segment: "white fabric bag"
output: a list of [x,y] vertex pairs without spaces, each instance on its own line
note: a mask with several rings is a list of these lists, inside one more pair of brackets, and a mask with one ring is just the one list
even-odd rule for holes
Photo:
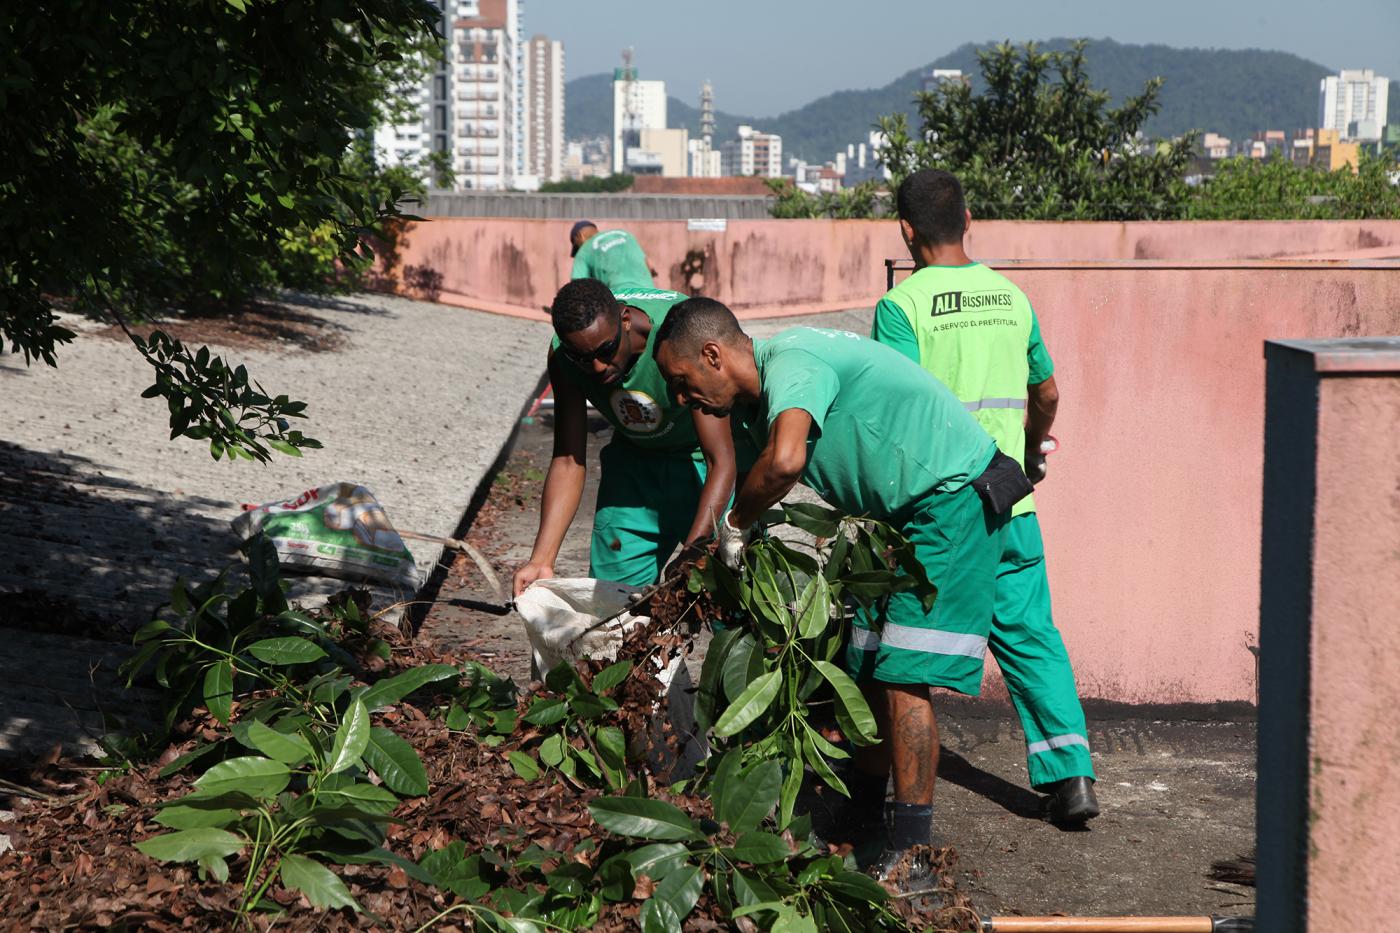
[[[625,634],[649,621],[649,617],[626,614],[594,629],[600,620],[617,614],[628,605],[628,597],[641,590],[628,585],[589,578],[562,578],[537,581],[515,599],[515,608],[524,621],[536,671],[540,677],[562,662],[573,663],[583,658],[615,660]],[[666,691],[667,722],[683,738],[688,739],[681,760],[673,772],[673,779],[685,778],[709,752],[705,737],[696,735],[692,677],[683,657],[678,656],[656,674]]]

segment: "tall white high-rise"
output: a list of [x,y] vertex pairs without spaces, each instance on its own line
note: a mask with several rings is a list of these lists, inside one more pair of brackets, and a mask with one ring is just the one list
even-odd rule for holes
[[562,179],[564,154],[564,51],[562,43],[537,34],[525,44],[525,74],[526,92],[524,96],[525,131],[525,157],[524,174],[534,176],[545,183]]
[[447,37],[442,56],[421,86],[401,89],[409,106],[418,114],[375,130],[375,144],[381,158],[425,169],[430,153],[443,153],[453,175],[453,188],[504,191],[524,169],[523,124],[523,47],[519,38],[520,0],[435,0],[443,14],[440,30]]
[[1337,130],[1344,138],[1379,139],[1387,122],[1389,78],[1377,75],[1370,69],[1342,70],[1339,74],[1321,79],[1319,99],[1319,128]]
[[630,49],[623,51],[623,64],[615,70],[613,84],[613,129],[612,152],[613,173],[621,173],[625,170],[627,148],[638,149],[641,145],[641,131],[666,129],[667,111],[667,100],[664,80],[639,80]]
[[728,176],[782,177],[782,140],[780,135],[760,132],[747,125],[740,125],[737,129],[737,138],[723,143],[721,147],[722,174]]
[[[518,93],[519,25],[518,0],[460,1],[450,37],[452,114],[449,152],[458,188],[482,190],[503,190],[509,187],[518,170],[521,114]],[[461,15],[474,7],[475,15]]]

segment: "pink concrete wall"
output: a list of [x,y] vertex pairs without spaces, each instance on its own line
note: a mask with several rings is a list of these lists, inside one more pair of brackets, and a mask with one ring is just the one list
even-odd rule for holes
[[[711,296],[729,304],[742,317],[760,317],[872,306],[884,289],[884,259],[907,256],[892,221],[735,220],[723,232],[689,231],[683,221],[618,221],[637,237],[652,262],[658,286]],[[987,260],[1160,260],[1205,261],[1299,257],[1327,258],[1400,256],[1400,222],[1047,223],[975,221],[969,241],[970,252]],[[403,279],[406,267],[431,270],[441,281],[436,300],[473,308],[538,317],[570,275],[567,236],[571,221],[494,218],[440,218],[407,226],[390,277]]]
[[1394,763],[1400,759],[1400,625],[1400,495],[1396,481],[1400,449],[1400,372],[1381,376],[1333,376],[1322,379],[1319,403],[1311,681],[1309,849],[1307,897],[1309,930],[1394,930],[1400,919],[1400,888],[1394,881],[1400,862],[1400,784],[1395,780]]
[[[1256,700],[1255,646],[1257,642],[1264,378],[1263,340],[1400,333],[1400,268],[1248,262],[1259,257],[1400,255],[1400,223],[1047,224],[975,223],[970,247],[978,257],[1011,256],[1042,261],[1002,266],[1036,306],[1064,400],[1054,432],[1063,444],[1038,495],[1057,615],[1085,696],[1140,703]],[[903,255],[897,232],[890,222],[734,221],[723,234],[688,232],[683,222],[629,222],[659,273],[658,284],[696,292],[701,283],[683,273],[687,252],[705,256],[704,293],[727,302],[745,317],[871,306],[884,288],[883,259]],[[402,266],[428,266],[442,275],[442,302],[537,317],[568,275],[567,221],[463,219],[413,225],[402,245]],[[1112,260],[1079,265],[1046,261],[1067,257]],[[986,692],[995,696],[1001,688],[994,677]]]
[[1006,270],[1035,304],[1063,398],[1054,431],[1061,444],[1037,493],[1057,616],[1085,695],[1132,702],[1255,701],[1254,647],[1257,643],[1264,394],[1264,340],[1400,333],[1400,270],[1260,269],[1154,269]]

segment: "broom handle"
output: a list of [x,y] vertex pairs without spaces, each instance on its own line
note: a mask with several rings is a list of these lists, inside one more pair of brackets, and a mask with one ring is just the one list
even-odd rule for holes
[[1214,921],[1209,917],[991,917],[984,921],[982,933],[1211,933]]

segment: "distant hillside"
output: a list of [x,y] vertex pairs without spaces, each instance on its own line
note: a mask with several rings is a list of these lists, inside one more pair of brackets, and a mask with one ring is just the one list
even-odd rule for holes
[[[1288,53],[1256,50],[1180,49],[1159,45],[1128,45],[1105,39],[1092,40],[1086,56],[1094,85],[1108,89],[1115,102],[1139,92],[1151,77],[1165,77],[1160,112],[1147,125],[1148,133],[1170,137],[1191,129],[1214,130],[1238,141],[1263,128],[1290,130],[1316,123],[1318,82],[1333,70]],[[786,154],[823,162],[848,143],[862,141],[879,115],[912,109],[912,95],[920,86],[920,76],[935,68],[958,68],[979,82],[975,45],[969,43],[921,68],[907,72],[881,88],[839,91],[775,117],[744,117],[720,110],[716,114],[718,140],[731,138],[738,123],[750,123],[764,131],[782,134]],[[577,78],[566,85],[566,133],[570,138],[611,134],[611,74],[600,74]],[[698,134],[698,88],[694,102],[670,96],[668,105],[670,126],[685,126]],[[1040,44],[1047,49],[1066,49],[1072,40],[1055,38]],[[1400,108],[1400,83],[1392,82],[1391,98]]]

